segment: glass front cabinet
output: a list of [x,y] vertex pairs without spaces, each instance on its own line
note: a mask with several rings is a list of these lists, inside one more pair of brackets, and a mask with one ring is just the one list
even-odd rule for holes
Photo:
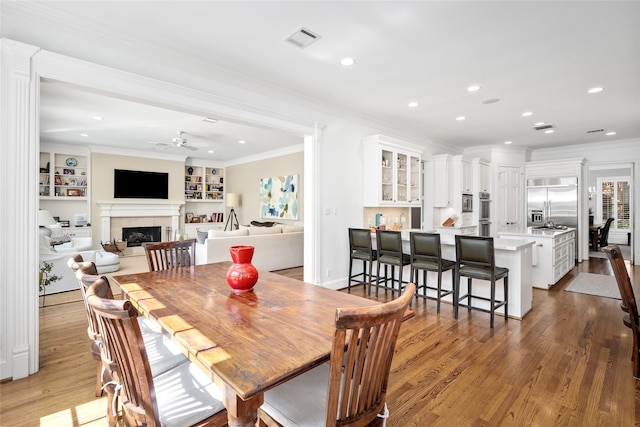
[[363,139],[364,153],[364,206],[421,206],[421,154],[419,147],[382,135],[375,135]]

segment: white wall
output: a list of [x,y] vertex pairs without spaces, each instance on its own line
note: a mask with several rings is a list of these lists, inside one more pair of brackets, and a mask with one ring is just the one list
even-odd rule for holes
[[[260,219],[259,180],[263,178],[287,175],[298,175],[299,182],[298,189],[298,221],[304,221],[304,152],[299,152],[286,155],[271,157],[267,159],[254,161],[226,167],[225,172],[227,185],[226,192],[237,193],[241,195],[241,206],[235,209],[239,224],[248,224],[253,220],[262,221],[271,220],[286,223],[291,221],[276,219]],[[230,209],[225,208],[225,224]]]

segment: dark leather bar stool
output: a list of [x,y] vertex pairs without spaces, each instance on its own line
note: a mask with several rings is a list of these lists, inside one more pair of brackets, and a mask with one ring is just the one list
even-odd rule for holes
[[[414,296],[437,300],[437,313],[440,313],[441,299],[445,296],[453,294],[455,287],[455,271],[452,273],[450,290],[442,290],[442,272],[450,270],[455,270],[456,262],[442,258],[441,253],[441,242],[439,234],[415,232],[410,232],[410,257],[411,271],[410,282],[416,283],[416,292]],[[437,273],[437,287],[428,286],[427,275],[429,271]],[[436,296],[434,297],[428,295],[427,290],[436,290]],[[422,285],[420,285],[419,276],[421,270],[423,273]],[[419,295],[419,289],[424,289],[424,295]]]
[[[474,309],[490,313],[490,327],[494,328],[494,313],[497,308],[504,306],[505,322],[508,318],[508,268],[495,267],[494,241],[492,237],[462,236],[456,234],[456,275],[454,299],[455,308],[453,309],[457,320],[459,306],[466,306],[469,310]],[[472,291],[472,279],[490,281],[490,298],[474,295]],[[503,278],[503,300],[496,300],[496,281]],[[472,305],[472,299],[489,301],[489,310]],[[460,296],[460,277],[467,277],[467,294]],[[468,299],[466,304],[459,303],[464,299]]]
[[[350,256],[349,263],[348,290],[350,291],[352,282],[357,278],[362,276],[362,281],[355,281],[359,284],[368,285],[368,290],[369,296],[371,291],[372,271],[373,262],[377,259],[377,251],[372,248],[371,230],[366,229],[349,228],[349,234]],[[353,274],[352,271],[354,259],[362,261],[362,273]]]
[[[378,292],[381,287],[388,290],[401,292],[403,283],[402,279],[403,271],[403,267],[410,264],[410,255],[402,253],[402,240],[400,231],[382,230],[376,230],[376,237],[378,258],[377,262],[376,299],[378,296]],[[398,288],[396,289],[394,285],[395,281],[395,268],[399,267],[398,278]],[[384,280],[380,277],[380,266],[384,266]],[[391,278],[387,276],[389,266],[391,266]],[[391,285],[386,284],[391,280]]]

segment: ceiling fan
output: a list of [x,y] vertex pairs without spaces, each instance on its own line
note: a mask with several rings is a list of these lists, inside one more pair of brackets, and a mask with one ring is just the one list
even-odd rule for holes
[[177,131],[178,136],[173,138],[172,138],[171,142],[159,142],[149,141],[150,144],[155,144],[157,149],[164,150],[171,148],[185,148],[193,151],[198,149],[195,147],[208,147],[208,144],[205,142],[190,142],[183,136],[189,133],[182,131]]

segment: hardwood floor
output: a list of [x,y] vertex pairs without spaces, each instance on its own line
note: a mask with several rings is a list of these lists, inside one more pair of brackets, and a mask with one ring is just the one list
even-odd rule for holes
[[[576,267],[550,291],[534,290],[533,308],[523,321],[496,319],[494,331],[489,328],[488,313],[461,310],[458,321],[454,320],[452,306],[444,304],[438,317],[435,301],[420,299],[412,305],[417,315],[403,323],[393,361],[388,393],[389,419],[386,426],[466,426],[495,425],[628,426],[640,424],[640,389],[632,375],[630,357],[632,336],[623,323],[619,300],[562,291],[580,271],[612,275],[607,259],[592,258]],[[105,426],[106,398],[94,398],[95,363],[90,357],[83,303],[74,302],[41,309],[41,334],[40,339],[41,369],[37,374],[21,380],[0,384],[0,426]],[[640,286],[640,267],[632,267],[630,276],[636,287]],[[285,275],[302,279],[302,269],[291,269],[280,272]],[[352,287],[352,293],[366,296],[363,286]],[[393,298],[390,293],[381,292],[381,301]]]

